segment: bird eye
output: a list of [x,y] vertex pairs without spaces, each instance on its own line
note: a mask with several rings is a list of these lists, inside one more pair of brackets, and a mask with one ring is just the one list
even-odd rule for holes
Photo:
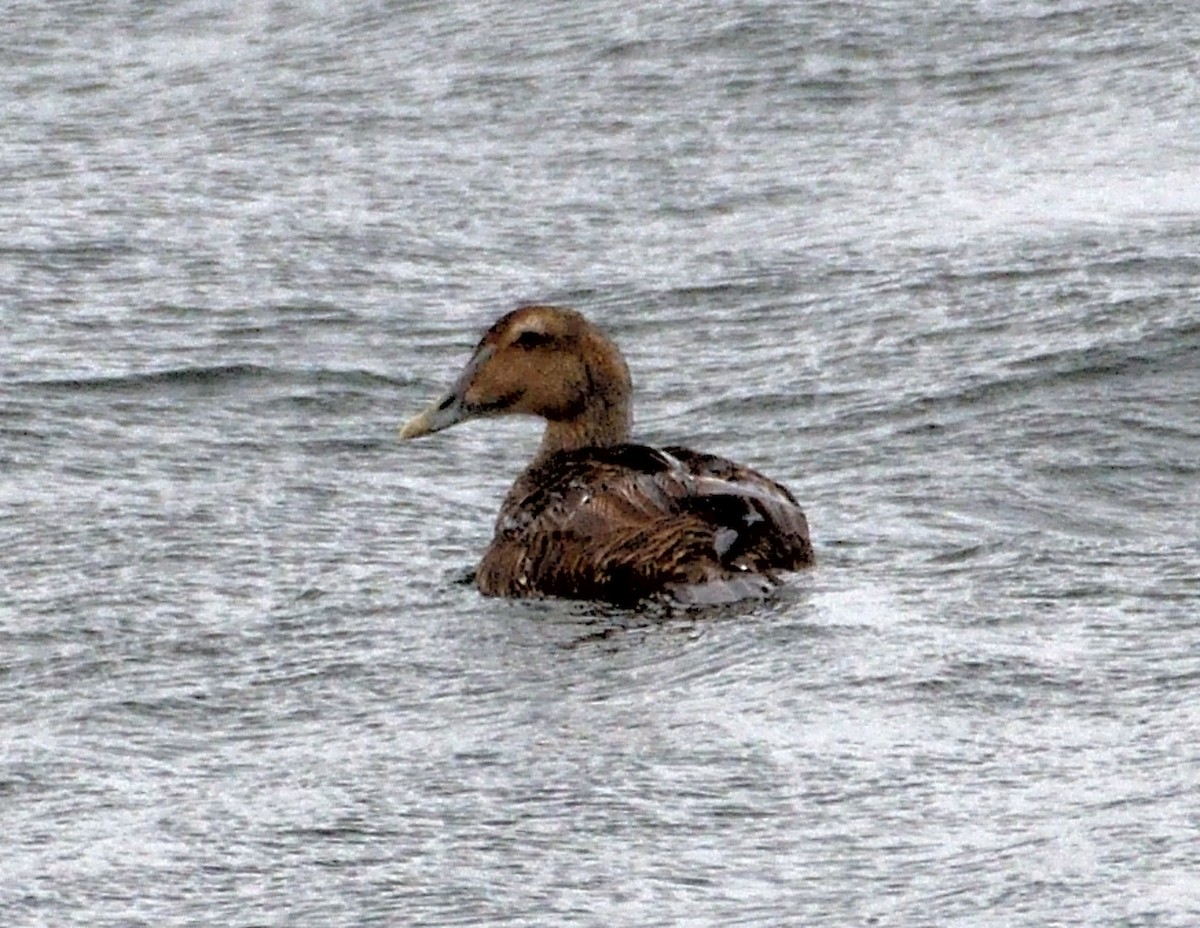
[[530,349],[546,345],[552,341],[552,336],[546,333],[534,330],[524,330],[512,343],[520,348]]

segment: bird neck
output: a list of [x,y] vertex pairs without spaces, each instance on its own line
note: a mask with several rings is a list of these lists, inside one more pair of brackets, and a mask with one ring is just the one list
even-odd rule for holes
[[592,396],[579,415],[569,419],[548,421],[536,459],[543,460],[561,451],[570,451],[588,447],[605,447],[628,442],[631,433],[632,417],[627,392],[620,396],[602,392]]

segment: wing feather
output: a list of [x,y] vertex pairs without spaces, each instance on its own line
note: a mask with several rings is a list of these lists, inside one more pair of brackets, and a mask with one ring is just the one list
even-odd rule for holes
[[495,595],[545,595],[631,602],[662,591],[684,591],[690,601],[726,601],[771,587],[774,570],[800,568],[813,560],[806,519],[787,489],[752,470],[723,459],[675,447],[660,452],[640,446],[625,446],[590,457],[575,451],[530,469],[517,481],[501,509],[496,535],[484,558],[477,577],[481,591]]

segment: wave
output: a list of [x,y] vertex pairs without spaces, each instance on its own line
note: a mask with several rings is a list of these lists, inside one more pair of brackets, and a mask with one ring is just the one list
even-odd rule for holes
[[1034,368],[1043,372],[1043,378],[1075,380],[1113,375],[1177,369],[1182,368],[1195,369],[1200,348],[1200,322],[1186,322],[1179,325],[1157,331],[1131,341],[1046,352],[1015,362],[1013,366],[1019,368]]
[[334,370],[323,368],[299,370],[244,363],[222,365],[186,367],[113,376],[14,381],[9,384],[57,392],[135,392],[163,388],[221,388],[241,386],[249,382],[352,387],[390,387],[410,385],[413,381],[363,370]]
[[1054,350],[1010,361],[1006,375],[966,384],[945,393],[917,396],[908,404],[910,412],[925,413],[936,407],[981,404],[1038,388],[1065,386],[1117,377],[1192,371],[1200,364],[1200,322],[1186,322],[1179,325],[1159,330],[1135,339]]

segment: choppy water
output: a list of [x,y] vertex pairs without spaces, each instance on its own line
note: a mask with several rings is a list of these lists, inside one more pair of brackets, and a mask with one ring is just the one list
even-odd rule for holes
[[[0,910],[4,924],[1188,925],[1200,917],[1200,105],[1200,11],[1168,2],[576,5],[195,2],[16,4],[0,11],[0,723]],[[821,564],[771,603],[719,614],[641,615],[575,604],[492,602],[461,581],[486,543],[497,501],[538,440],[529,422],[470,426],[401,447],[394,429],[451,378],[482,327],[523,298],[574,303],[625,345],[637,383],[639,435],[734,455],[789,483],[809,511]]]

